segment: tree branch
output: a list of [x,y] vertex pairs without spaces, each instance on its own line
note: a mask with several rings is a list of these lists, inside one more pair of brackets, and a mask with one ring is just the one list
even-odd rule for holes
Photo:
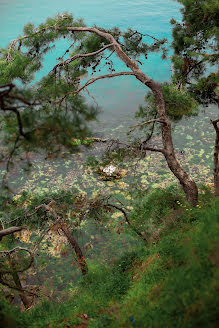
[[114,48],[115,51],[118,56],[127,66],[129,68],[132,70],[136,78],[144,84],[147,85],[152,82],[152,80],[144,74],[136,63],[127,56],[116,39],[109,33],[105,32],[93,27],[67,27],[68,30],[74,32],[78,31],[79,32],[81,31],[94,33],[107,40],[111,43],[113,44]]
[[0,278],[0,283],[5,286],[17,291],[20,293],[24,294],[26,293],[33,296],[40,297],[40,295],[36,293],[26,289],[19,288],[15,286],[13,286],[7,283],[1,279],[1,276]]
[[98,80],[107,78],[111,78],[119,76],[130,75],[136,75],[132,72],[119,72],[117,73],[109,74],[98,76],[94,78],[89,79],[83,86],[76,91],[74,92],[70,92],[65,95],[62,99],[58,101],[55,103],[60,105],[66,98],[67,97],[71,94],[76,95],[79,93],[89,85],[93,83]]
[[165,124],[167,123],[163,120],[157,119],[154,119],[144,122],[138,124],[134,126],[130,129],[128,133],[132,132],[134,130],[138,127],[146,125],[151,123],[158,122],[164,124]]
[[136,75],[132,72],[117,72],[119,73],[108,74],[104,75],[89,79],[83,86],[76,91],[76,94],[80,93],[81,91],[89,85],[93,83],[98,80],[107,78],[111,78],[119,76],[128,75]]
[[[34,261],[34,255],[29,249],[21,247],[16,247],[10,250],[6,250],[0,251],[0,255],[2,255],[1,257],[9,256],[13,253],[17,251],[17,250],[22,251],[22,250],[28,252],[30,256],[30,261],[28,265],[21,270],[13,270],[13,272],[20,273],[21,273],[28,270],[32,265]],[[5,274],[12,273],[12,271],[6,271],[2,270],[1,269],[0,274]]]
[[21,118],[20,113],[17,109],[18,108],[12,107],[2,107],[2,110],[5,111],[11,111],[15,113],[17,117],[18,126],[20,135],[24,137],[26,139],[27,139],[27,135],[24,133],[23,128],[22,122]]
[[113,204],[108,203],[104,206],[107,207],[111,207],[116,209],[122,212],[124,216],[125,220],[132,230],[142,239],[146,242],[147,241],[143,234],[136,229],[136,228],[132,226],[130,222],[127,214],[125,210],[122,208],[118,206]]
[[113,46],[113,44],[109,44],[100,49],[94,52],[85,54],[77,54],[74,56],[65,60],[64,62],[56,64],[52,70],[54,73],[58,67],[61,67],[66,65],[70,63],[76,59],[80,58],[84,58],[97,55],[98,54],[108,48]]
[[20,231],[24,229],[27,229],[27,227],[23,226],[17,227],[13,226],[15,227],[11,227],[3,230],[0,230],[0,241],[4,236],[15,233],[16,232]]
[[155,148],[151,147],[143,146],[143,150],[146,150],[154,152],[159,152],[165,155],[165,150],[163,149]]
[[60,230],[61,229],[68,241],[71,246],[74,250],[76,254],[78,263],[80,267],[82,274],[82,275],[86,275],[88,271],[88,269],[86,261],[81,249],[77,241],[72,235],[70,231],[65,223],[62,219],[56,212],[56,210],[51,206],[56,202],[53,200],[52,199],[48,205],[44,204],[40,205],[34,209],[38,210],[41,208],[48,212],[50,212],[53,216],[56,221],[56,225],[57,223]]

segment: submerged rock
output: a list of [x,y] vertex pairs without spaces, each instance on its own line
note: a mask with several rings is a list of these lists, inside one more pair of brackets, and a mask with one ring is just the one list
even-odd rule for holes
[[123,169],[120,168],[114,165],[111,164],[104,167],[101,166],[99,169],[99,173],[101,174],[101,178],[106,180],[119,179],[123,177],[127,174],[127,170]]

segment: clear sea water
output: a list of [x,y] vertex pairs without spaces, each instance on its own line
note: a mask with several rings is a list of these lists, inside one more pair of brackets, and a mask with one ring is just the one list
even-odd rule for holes
[[[36,0],[0,0],[0,47],[4,47],[21,33],[25,23],[32,22],[37,25],[44,21],[47,17],[67,11],[73,13],[75,18],[83,17],[87,25],[95,25],[107,28],[117,26],[123,30],[129,27],[159,38],[167,37],[171,43],[171,26],[169,22],[171,18],[181,19],[179,4],[173,0],[85,0]],[[94,136],[115,137],[121,139],[132,125],[136,122],[133,117],[139,105],[143,103],[147,88],[133,77],[120,77],[113,79],[99,81],[91,86],[89,90],[103,110],[99,117],[99,122],[94,124]],[[212,177],[212,160],[213,156],[214,132],[209,119],[214,119],[219,115],[216,106],[210,106],[206,111],[201,110],[198,117],[183,119],[173,131],[174,144],[178,153],[183,149],[187,159],[179,158],[183,165],[197,181],[204,181]],[[22,186],[24,180],[28,190],[36,188],[36,183],[38,190],[45,190],[44,186],[54,182],[54,187],[74,184],[76,172],[80,172],[81,159],[77,164],[75,154],[67,161],[62,159],[51,161],[44,160],[37,158],[34,164],[34,169],[29,177],[20,174]],[[150,56],[141,69],[149,76],[159,81],[170,80],[170,61],[161,61],[160,54]],[[142,169],[143,178],[142,182],[151,185],[155,182],[166,181],[167,177],[160,172],[161,163],[165,166],[158,155],[154,155],[151,162]],[[56,62],[56,58],[62,54],[66,48],[64,42],[60,42],[55,50],[45,59],[43,70],[37,75],[37,79],[51,70]],[[116,67],[118,71],[125,69],[117,58]],[[19,165],[11,179],[16,187],[15,177],[20,170]],[[91,179],[90,184],[94,186],[98,186],[99,181]],[[88,184],[88,177],[84,176],[84,184]],[[92,100],[85,94],[88,102]],[[83,182],[80,174],[80,185]]]
[[[180,20],[179,4],[173,0],[34,0],[0,0],[0,47],[4,47],[21,33],[25,23],[32,22],[36,25],[44,21],[47,17],[66,11],[73,13],[75,17],[83,17],[87,25],[95,24],[107,28],[117,26],[124,30],[130,27],[159,38],[167,37],[171,42],[171,26],[168,21],[173,17]],[[177,182],[169,171],[163,158],[157,154],[147,157],[145,161],[139,161],[137,168],[137,176],[129,171],[129,175],[121,181],[105,183],[94,175],[84,171],[80,154],[75,154],[65,159],[45,160],[41,157],[33,157],[33,169],[28,173],[23,172],[19,162],[15,164],[9,180],[10,186],[19,192],[23,189],[36,192],[47,192],[62,188],[80,187],[82,191],[88,190],[92,196],[105,191],[109,194],[118,192],[128,198],[126,193],[130,186],[132,181],[143,187],[163,187],[168,184]],[[94,135],[98,132],[106,136],[121,137],[133,123],[133,117],[139,105],[143,103],[147,89],[133,77],[118,78],[103,80],[90,87],[90,91],[102,108],[102,114],[95,126]],[[209,120],[216,118],[217,109],[211,106],[207,112],[200,112],[199,118],[195,117],[182,120],[179,125],[175,128],[174,141],[180,162],[197,182],[204,182],[212,178],[212,162],[213,154],[214,132]],[[107,263],[118,257],[122,252],[131,250],[140,241],[123,233],[112,238],[112,233],[102,232],[94,226],[87,226],[76,236],[82,248],[90,238],[89,233],[93,238],[94,250],[90,249],[86,256],[94,262]],[[72,282],[76,281],[79,276],[77,268],[72,266],[72,252],[58,260],[47,256],[41,249],[40,254],[43,262],[48,264],[43,270],[40,266],[40,273],[34,274],[31,284],[43,286],[46,281],[46,290],[50,290],[53,298],[57,290],[63,292],[58,294],[58,302],[64,295],[64,291],[72,288]],[[170,76],[170,62],[161,60],[159,55],[152,55],[141,69],[149,76],[159,81],[169,80]],[[46,58],[43,70],[37,77],[38,78],[52,69],[57,57],[64,52],[64,45],[61,41],[53,53]],[[124,69],[118,59],[115,64],[118,70]],[[2,172],[0,166],[0,181]],[[180,154],[181,149],[185,155]],[[45,250],[48,246],[44,244]]]
[[[172,17],[180,20],[179,4],[173,0],[65,0],[36,0],[0,0],[0,47],[4,47],[12,40],[22,33],[23,25],[31,21],[36,25],[41,23],[49,16],[66,11],[73,13],[75,18],[83,17],[87,25],[91,25],[95,24],[107,28],[117,26],[123,30],[129,27],[136,29],[143,33],[147,33],[158,38],[167,37],[171,42],[171,26],[169,22]],[[118,126],[131,123],[133,115],[138,108],[139,104],[143,103],[144,96],[147,90],[143,85],[133,77],[120,77],[113,79],[103,80],[88,88],[102,109],[98,126],[100,130],[110,133],[111,129]],[[168,80],[170,76],[170,62],[161,60],[160,55],[152,55],[144,64],[143,71],[153,78],[160,81]],[[44,74],[51,70],[58,56],[63,53],[63,44],[61,41],[53,53],[46,58],[43,70],[37,77],[38,79]],[[125,68],[118,59],[115,64],[119,71]]]

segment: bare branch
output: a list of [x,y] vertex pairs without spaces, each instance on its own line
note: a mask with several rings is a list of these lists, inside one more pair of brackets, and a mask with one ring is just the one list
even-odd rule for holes
[[[155,122],[153,122],[151,129],[151,131],[149,135],[147,137],[142,143],[141,148],[142,150],[143,145],[146,145],[148,141],[152,138],[154,131],[155,126]],[[158,118],[157,117],[157,111],[154,116],[154,119]]]
[[163,120],[157,119],[154,119],[144,122],[138,124],[134,126],[130,129],[128,133],[132,132],[134,130],[138,127],[146,125],[151,123],[158,122],[164,124],[165,124],[167,123]]
[[27,139],[27,135],[25,134],[23,130],[23,126],[21,118],[20,113],[17,109],[16,107],[6,107],[2,106],[1,109],[4,111],[11,111],[15,113],[17,117],[17,119],[19,130],[20,135]]
[[[30,261],[27,266],[20,270],[13,270],[13,272],[20,273],[21,273],[28,270],[32,265],[34,261],[34,255],[29,249],[21,247],[16,247],[10,250],[6,250],[0,251],[1,258],[2,257],[6,256],[10,255],[9,256],[13,253],[17,251],[23,251],[21,250],[28,252],[30,256]],[[12,273],[12,271],[6,270],[8,271],[1,270],[0,274],[1,273],[2,274]]]
[[56,210],[51,206],[56,203],[55,202],[55,201],[51,199],[50,203],[48,205],[44,204],[40,205],[34,209],[38,210],[41,208],[48,212],[50,212],[53,216],[56,221],[56,225],[57,224],[59,229],[61,229],[68,241],[71,246],[74,250],[76,254],[78,263],[80,267],[82,274],[82,275],[86,275],[88,271],[88,269],[85,258],[84,257],[81,249],[78,243],[74,237],[73,237],[68,228],[66,223],[62,220],[61,216],[59,216],[56,212]]
[[85,84],[85,85],[80,88],[76,91],[76,95],[77,94],[80,92],[89,85],[93,83],[98,80],[108,78],[112,78],[117,76],[130,75],[136,75],[132,72],[117,72],[119,73],[109,74],[104,75],[89,79]]
[[111,44],[109,44],[94,52],[85,54],[76,54],[76,55],[72,57],[67,59],[61,63],[56,64],[52,70],[54,73],[58,67],[61,67],[66,65],[70,63],[76,59],[80,58],[84,58],[97,55],[98,54],[101,52],[102,52],[106,49],[113,46],[112,42]]
[[129,38],[135,35],[136,34],[141,35],[139,36],[144,36],[149,37],[153,39],[154,39],[154,40],[159,42],[160,40],[148,34],[144,34],[140,32],[136,31],[135,31],[129,36],[127,37]]
[[4,236],[15,233],[16,232],[20,231],[24,229],[28,229],[27,228],[26,226],[14,227],[16,226],[12,227],[2,230],[0,230],[0,241]]
[[146,239],[142,233],[140,232],[133,226],[132,225],[129,220],[128,216],[125,210],[122,208],[116,205],[112,204],[111,204],[107,202],[107,204],[103,206],[105,207],[109,207],[114,208],[118,210],[123,213],[125,220],[132,230],[135,231],[136,234],[146,242]]
[[143,150],[146,150],[154,152],[159,152],[165,155],[165,150],[163,149],[155,148],[151,147],[143,146]]
[[76,91],[74,92],[70,92],[66,94],[62,99],[55,103],[57,104],[61,104],[66,98],[67,97],[71,94],[76,95],[79,93],[89,85],[93,83],[98,80],[107,78],[111,78],[119,76],[130,75],[136,75],[132,72],[119,72],[117,73],[109,74],[98,76],[94,78],[89,79],[83,86]]
[[68,30],[74,32],[78,31],[79,32],[81,31],[94,33],[104,38],[114,45],[114,49],[117,55],[127,66],[127,67],[131,69],[137,79],[147,86],[149,84],[153,81],[143,73],[137,64],[137,63],[130,59],[125,53],[116,39],[109,33],[105,32],[93,27],[67,27]]
[[[5,286],[17,291],[20,293],[24,294],[26,293],[33,296],[40,297],[40,295],[36,293],[26,289],[19,288],[15,286],[13,286],[7,283],[0,278],[0,283]],[[46,296],[45,294],[44,296]]]

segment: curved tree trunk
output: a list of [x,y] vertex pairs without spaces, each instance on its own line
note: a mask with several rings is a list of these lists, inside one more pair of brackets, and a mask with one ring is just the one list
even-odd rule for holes
[[[92,27],[68,27],[67,29],[74,32],[78,31],[79,32],[81,31],[94,33],[104,38],[109,41],[117,55],[126,65],[132,72],[138,80],[149,88],[153,93],[155,97],[158,119],[162,121],[161,126],[162,135],[163,149],[158,151],[163,153],[167,162],[169,168],[179,181],[186,195],[187,199],[193,207],[197,204],[198,198],[198,189],[196,184],[184,169],[182,168],[175,155],[173,143],[172,141],[171,124],[167,117],[165,103],[162,90],[160,84],[151,79],[145,74],[141,70],[136,61],[131,60],[125,53],[120,45],[116,40],[111,34]],[[115,74],[107,75],[93,79],[92,79],[82,87],[81,87],[79,91],[83,90],[86,86],[94,82],[98,79],[102,78],[118,76],[119,72]],[[121,72],[120,75],[126,75],[130,74],[130,72]],[[85,57],[90,56],[87,53]],[[151,150],[156,151],[156,148]]]
[[68,241],[75,251],[78,263],[80,267],[82,274],[82,275],[86,275],[88,272],[88,267],[85,258],[79,245],[75,238],[73,237],[66,224],[56,212],[52,206],[55,202],[54,200],[50,200],[52,201],[47,205],[44,204],[39,206],[37,209],[38,210],[39,208],[43,208],[51,213],[55,219],[57,224],[58,224],[58,227],[62,230]]
[[219,121],[219,118],[211,122],[213,125],[216,133],[214,149],[214,190],[215,196],[219,196],[219,129],[218,125]]
[[80,267],[82,274],[82,275],[86,275],[88,272],[88,267],[84,256],[80,247],[78,243],[72,235],[69,230],[64,223],[61,223],[60,226],[60,228],[63,232],[68,240],[68,241],[73,248],[74,248],[77,258],[78,263]]
[[[11,273],[15,286],[18,290],[22,291],[23,289],[18,272],[16,272],[15,267],[13,261],[13,259],[12,261],[9,253],[8,258],[12,271],[12,273]],[[26,296],[24,292],[22,293],[23,292],[19,293],[20,298],[25,308],[26,309],[30,308],[32,304],[32,298]]]
[[171,124],[166,114],[165,103],[161,87],[159,84],[153,81],[154,82],[150,82],[150,88],[154,94],[156,103],[157,110],[159,117],[164,123],[161,123],[162,140],[163,146],[163,154],[170,169],[179,181],[186,195],[188,201],[194,206],[196,206],[198,201],[198,189],[196,184],[192,178],[189,175],[182,167],[178,161],[175,154],[172,138]]

